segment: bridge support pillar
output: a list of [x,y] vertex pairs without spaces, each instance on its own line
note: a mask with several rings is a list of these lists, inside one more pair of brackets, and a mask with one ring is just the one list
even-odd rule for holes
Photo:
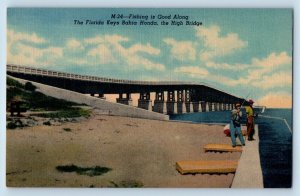
[[186,113],[186,106],[184,102],[184,91],[182,90],[178,90],[177,93],[177,113],[180,114]]
[[223,103],[219,103],[219,111],[223,111]]
[[214,103],[216,104],[215,109],[216,107],[216,111],[219,111],[220,108],[218,107],[220,107],[219,104],[220,103]]
[[193,112],[199,112],[199,102],[192,102],[193,110]]
[[166,103],[164,101],[160,100],[154,100],[154,105],[153,110],[154,112],[163,113],[167,113]]
[[216,104],[213,102],[212,104],[211,102],[212,108],[211,112],[212,111],[216,111],[216,107],[215,109]]
[[215,111],[219,111],[219,103],[216,102],[215,105]]
[[222,103],[218,103],[218,110],[221,111],[222,111]]
[[187,113],[193,112],[192,111],[191,102],[185,102],[186,112]]
[[140,93],[140,98],[138,100],[138,108],[140,108],[148,110],[152,110],[152,101],[150,99],[150,93]]
[[125,98],[123,98],[123,94],[119,94],[119,98],[116,99],[116,102],[121,104],[128,105],[132,106],[132,102],[131,95],[130,93],[127,93]]
[[209,104],[210,106],[209,102],[205,102],[205,112],[209,112]]
[[104,95],[104,94],[99,93],[98,98],[103,99],[105,100],[106,98]]
[[202,112],[202,106],[201,101],[198,102],[199,106],[199,112]]
[[202,112],[206,112],[206,102],[205,101],[201,101],[201,110]]
[[167,113],[166,102],[165,104],[164,97],[164,92],[156,92],[156,97],[154,101],[154,105],[153,110],[154,112],[163,113]]
[[227,102],[225,105],[225,109],[226,111],[229,110],[229,104]]
[[223,111],[226,111],[226,103],[223,103]]
[[186,113],[186,106],[184,102],[180,101],[181,102],[177,102],[177,113],[180,114]]
[[167,100],[166,104],[167,114],[173,114],[177,113],[177,107],[175,107],[175,92],[173,91],[168,91],[167,96]]
[[206,111],[212,111],[212,103],[211,102],[207,102],[207,103],[208,110]]
[[229,103],[226,103],[226,110],[229,110]]
[[177,107],[174,106],[176,105],[175,101],[168,101],[167,100],[166,105],[167,114],[173,114],[177,113]]
[[185,98],[184,102],[185,100],[186,112],[188,113],[192,112],[193,108],[192,110],[191,101],[191,94],[190,90],[185,90]]

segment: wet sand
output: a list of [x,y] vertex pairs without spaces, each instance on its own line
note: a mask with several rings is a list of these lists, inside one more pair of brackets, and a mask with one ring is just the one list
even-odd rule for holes
[[[238,160],[241,153],[204,153],[203,146],[208,143],[219,143],[230,144],[230,139],[223,134],[223,126],[217,125],[205,125],[151,120],[99,115],[95,115],[81,122],[67,123],[57,126],[38,126],[12,130],[7,130],[7,169],[6,174],[7,186],[26,187],[109,187],[139,184],[145,187],[218,187],[223,188],[230,187],[233,180],[234,174],[220,175],[199,174],[193,175],[181,175],[175,168],[175,162],[186,160]],[[74,172],[69,173],[57,171],[56,166],[67,165],[72,164],[82,167],[93,167],[97,166],[108,167],[113,170],[99,176],[80,175]],[[63,130],[68,127],[70,131]]]

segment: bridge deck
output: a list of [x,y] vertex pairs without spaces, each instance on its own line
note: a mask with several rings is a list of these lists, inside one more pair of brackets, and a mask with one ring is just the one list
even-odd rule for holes
[[111,94],[134,93],[164,92],[171,92],[183,90],[191,92],[191,101],[205,101],[212,102],[231,103],[231,104],[244,101],[243,99],[203,83],[186,82],[178,81],[140,81],[116,79],[92,76],[61,72],[52,70],[40,69],[16,65],[7,65],[7,74],[11,76],[28,80],[69,90],[87,94]]

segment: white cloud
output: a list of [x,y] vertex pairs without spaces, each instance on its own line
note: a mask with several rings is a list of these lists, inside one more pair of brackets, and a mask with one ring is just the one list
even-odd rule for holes
[[178,67],[174,69],[174,72],[177,73],[182,73],[187,74],[191,77],[196,78],[200,78],[207,77],[210,73],[206,69],[196,66],[181,66],[183,67]]
[[133,45],[129,48],[128,49],[128,53],[131,54],[135,54],[141,52],[146,53],[152,55],[159,55],[160,51],[159,49],[152,47],[148,42],[146,45],[138,44]]
[[31,66],[48,65],[55,64],[55,63],[57,59],[62,57],[63,55],[63,49],[58,47],[38,48],[27,45],[20,43],[15,43],[15,48],[16,50],[13,54],[8,48],[8,53],[7,60],[9,64],[15,64]]
[[166,38],[162,40],[167,44],[171,46],[171,53],[172,57],[178,60],[184,61],[191,60],[195,60],[196,56],[196,52],[195,47],[194,47],[192,42],[190,41],[176,41],[175,39],[171,38]]
[[103,64],[112,63],[127,64],[129,68],[135,69],[139,69],[144,68],[142,69],[152,70],[152,69],[161,71],[165,70],[165,65],[158,63],[154,62],[148,58],[141,55],[142,53],[147,54],[152,56],[156,56],[160,54],[160,49],[153,47],[150,43],[142,44],[138,43],[130,46],[131,47],[124,47],[121,42],[128,42],[129,38],[118,35],[107,35],[99,36],[99,35],[92,38],[88,38],[84,40],[84,44],[96,45],[96,47],[87,52],[88,56],[93,56],[99,58],[99,61],[95,61],[93,62]]
[[10,64],[15,64],[31,66],[45,65],[54,64],[59,57],[60,59],[63,55],[63,48],[50,46],[45,48],[43,48],[36,46],[31,45],[34,44],[44,44],[49,42],[44,38],[39,36],[35,33],[27,34],[29,33],[16,32],[13,30],[7,29],[7,62]]
[[102,43],[106,43],[119,44],[119,42],[123,42],[123,41],[127,42],[129,39],[125,37],[118,35],[114,34],[112,35],[104,35],[102,36],[98,35],[94,37],[84,39],[84,43],[87,44],[96,45]]
[[216,69],[220,70],[218,69],[231,70],[244,70],[249,68],[251,66],[248,64],[237,64],[239,63],[235,64],[221,63],[212,62],[214,61],[209,61],[204,64],[205,66],[211,68]]
[[[211,80],[219,81],[223,84],[230,86],[245,85],[251,86],[257,88],[264,89],[268,89],[280,87],[292,87],[292,72],[285,69],[286,68],[291,68],[292,58],[285,52],[277,53],[272,53],[266,57],[261,59],[257,58],[253,58],[251,64],[237,64],[217,63],[210,61],[203,64],[207,67],[219,70],[228,70],[232,71],[237,70],[236,74],[240,74],[244,71],[245,76],[240,76],[239,78],[235,79],[221,75],[213,75],[209,76]],[[283,68],[281,69],[276,68]]]
[[137,56],[128,56],[127,60],[126,58],[128,64],[130,67],[138,69],[140,66],[141,65],[147,70],[154,70],[163,71],[165,70],[165,66],[164,65],[159,63],[155,63],[145,58],[144,58]]
[[[100,63],[101,64],[115,63],[116,61],[112,52],[109,48],[109,47],[104,44],[99,44],[98,46],[94,48],[87,52],[88,57],[89,56],[96,57],[96,59],[99,59]],[[99,62],[95,62],[96,64],[99,63]]]
[[204,50],[200,52],[200,57],[202,61],[206,61],[210,60],[216,56],[224,56],[230,54],[239,49],[246,47],[249,43],[246,41],[244,41],[239,38],[238,34],[234,33],[229,33],[225,36],[220,36],[220,31],[221,31],[219,26],[213,25],[214,26],[206,27],[196,28],[196,36],[202,39],[204,42],[205,49],[202,49]]
[[66,48],[68,49],[75,50],[83,50],[84,48],[80,41],[77,41],[79,40],[72,38],[74,39],[69,39],[66,44]]
[[259,78],[255,78],[257,79],[250,82],[252,86],[264,89],[268,89],[276,87],[288,87],[288,86],[292,87],[292,74],[291,72],[283,71],[281,72],[277,72],[271,75],[263,75],[263,76]]
[[292,59],[286,52],[282,52],[279,54],[277,54],[273,52],[267,57],[262,59],[254,58],[252,60],[252,64],[256,66],[259,66],[270,69],[274,69],[276,67],[283,65],[288,65],[292,63]]
[[39,36],[35,33],[27,34],[29,33],[16,32],[13,30],[8,29],[7,31],[7,35],[8,43],[11,43],[21,41],[25,41],[38,44],[44,43],[48,42],[45,39]]
[[291,108],[292,106],[292,96],[289,94],[285,92],[272,92],[274,93],[270,93],[257,100],[256,103],[260,105],[269,107],[274,108]]
[[[143,44],[139,43],[133,44],[128,47],[123,47],[122,42],[128,42],[129,38],[115,34],[111,35],[99,35],[81,40],[78,40],[73,38],[66,40],[65,46],[59,47],[51,46],[46,40],[35,33],[29,34],[17,32],[13,30],[8,30],[8,42],[7,46],[8,52],[8,63],[13,64],[17,64],[30,66],[55,65],[61,65],[65,63],[70,64],[70,63],[79,65],[81,64],[86,66],[114,64],[117,65],[128,65],[124,68],[153,70],[165,71],[165,65],[153,61],[150,58],[154,56],[158,56],[160,53],[160,49],[154,47],[149,43]],[[79,57],[73,54],[79,50],[81,51]],[[46,47],[38,44],[45,44],[46,43],[50,46]],[[146,58],[143,54],[150,55]]]

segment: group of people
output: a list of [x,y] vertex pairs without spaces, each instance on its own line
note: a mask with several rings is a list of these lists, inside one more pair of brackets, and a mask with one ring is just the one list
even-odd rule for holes
[[[231,139],[232,143],[232,147],[236,147],[236,136],[238,137],[242,145],[245,146],[245,142],[241,129],[241,117],[242,119],[241,104],[239,103],[237,103],[231,113],[230,132]],[[250,99],[249,102],[248,100],[249,106],[244,107],[246,108],[247,119],[246,123],[247,127],[247,131],[248,141],[252,141],[256,139],[253,138],[254,132],[254,114],[253,105],[254,101]]]

